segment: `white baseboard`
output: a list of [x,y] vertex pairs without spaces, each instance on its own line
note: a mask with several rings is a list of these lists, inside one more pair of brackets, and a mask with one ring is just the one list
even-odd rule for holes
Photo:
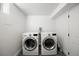
[[14,56],[18,56],[18,55],[21,51],[23,49],[20,48],[14,55]]

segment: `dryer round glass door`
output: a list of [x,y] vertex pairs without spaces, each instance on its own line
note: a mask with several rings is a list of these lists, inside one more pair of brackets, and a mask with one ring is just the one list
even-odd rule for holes
[[37,42],[36,39],[31,37],[32,38],[26,38],[26,40],[24,42],[24,46],[26,50],[30,51],[34,50],[37,46]]
[[43,42],[43,47],[47,50],[51,50],[55,48],[55,41],[51,38],[45,38]]

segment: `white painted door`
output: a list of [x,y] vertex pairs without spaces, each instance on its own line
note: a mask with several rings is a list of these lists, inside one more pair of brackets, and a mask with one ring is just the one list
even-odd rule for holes
[[66,55],[68,55],[68,51],[69,43],[68,39],[69,41],[68,34],[68,12],[65,12],[64,14],[59,17],[56,21],[56,29],[58,36],[58,40],[60,43],[62,47],[61,47]]
[[79,57],[79,5],[74,8],[69,12],[70,16],[69,21],[69,30],[70,34],[69,45],[69,54],[72,55],[78,55]]

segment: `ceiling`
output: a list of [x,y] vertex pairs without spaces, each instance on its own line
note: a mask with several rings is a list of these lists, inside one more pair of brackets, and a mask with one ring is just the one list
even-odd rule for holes
[[28,15],[51,15],[52,13],[59,4],[60,3],[17,3],[16,5],[25,13]]

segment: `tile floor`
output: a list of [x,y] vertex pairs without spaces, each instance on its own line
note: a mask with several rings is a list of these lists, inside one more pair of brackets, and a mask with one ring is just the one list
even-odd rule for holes
[[[53,55],[54,56],[67,56],[63,53],[58,51],[57,54],[58,55]],[[24,56],[22,53],[22,51],[17,55],[20,56]],[[39,56],[41,56],[40,54]],[[51,55],[51,56],[52,56],[52,55]]]

